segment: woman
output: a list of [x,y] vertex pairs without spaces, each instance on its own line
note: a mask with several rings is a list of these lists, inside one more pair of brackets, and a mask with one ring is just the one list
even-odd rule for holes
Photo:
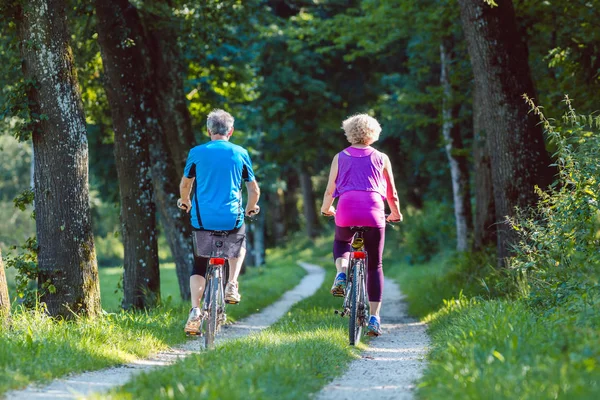
[[[341,297],[345,296],[346,276],[353,235],[349,227],[356,226],[372,227],[364,235],[366,251],[368,255],[367,278],[367,288],[371,314],[367,330],[368,335],[377,337],[381,334],[379,313],[381,306],[383,283],[382,259],[385,234],[385,212],[384,199],[387,199],[391,213],[386,220],[399,223],[403,219],[393,177],[391,164],[387,156],[373,148],[371,144],[378,140],[381,128],[377,120],[365,114],[359,114],[344,120],[342,127],[351,146],[336,155],[332,162],[327,188],[324,195],[321,211],[324,215],[335,216],[336,227],[333,252],[337,274],[331,291],[333,295]],[[339,198],[337,210],[333,207],[334,198]]]

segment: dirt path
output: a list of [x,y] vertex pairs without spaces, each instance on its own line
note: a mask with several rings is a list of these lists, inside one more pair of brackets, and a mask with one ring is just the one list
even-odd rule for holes
[[402,301],[403,297],[397,284],[386,278],[384,290],[384,296],[381,315],[383,335],[371,341],[367,350],[361,354],[361,358],[352,362],[346,374],[330,383],[315,397],[319,400],[351,400],[359,398],[367,398],[371,400],[386,399],[412,399],[416,381],[422,374],[425,364],[424,360],[429,342],[425,325],[407,317],[406,304]]
[[[122,385],[129,381],[134,375],[156,368],[166,366],[174,363],[179,359],[201,350],[199,340],[191,340],[168,351],[162,352],[149,359],[139,360],[130,364],[98,371],[75,375],[56,380],[45,387],[31,386],[23,390],[9,392],[4,396],[8,400],[54,399],[75,399],[98,392],[104,392],[114,387]],[[293,304],[315,293],[320,288],[325,276],[325,272],[321,267],[304,263],[299,263],[308,273],[295,288],[287,292],[276,302],[261,311],[235,323],[224,327],[217,337],[217,343],[245,336],[266,328],[285,315]]]

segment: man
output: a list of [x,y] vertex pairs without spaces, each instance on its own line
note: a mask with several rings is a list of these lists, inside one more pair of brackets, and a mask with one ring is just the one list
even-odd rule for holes
[[[211,141],[205,144],[192,148],[188,155],[186,166],[180,185],[180,198],[177,206],[191,214],[191,223],[194,230],[222,230],[245,235],[244,215],[250,216],[259,212],[258,202],[260,194],[260,189],[255,179],[251,161],[248,152],[243,147],[233,144],[229,140],[234,130],[234,119],[228,112],[218,109],[211,112],[207,118],[207,128]],[[194,264],[190,279],[191,299],[192,307],[184,330],[188,334],[197,334],[200,323],[200,302],[206,285],[207,258],[194,256]],[[238,278],[246,252],[245,239],[238,257],[229,259],[229,277],[225,291],[225,301],[230,304],[238,304],[241,298],[238,289]],[[245,181],[248,192],[248,203],[244,211],[242,207],[242,181]],[[194,192],[191,198],[192,188]]]

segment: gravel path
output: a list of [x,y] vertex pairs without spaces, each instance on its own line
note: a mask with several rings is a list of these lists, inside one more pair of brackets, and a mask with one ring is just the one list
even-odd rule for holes
[[[191,340],[170,350],[160,353],[151,358],[137,361],[130,364],[98,371],[79,374],[56,380],[47,386],[41,387],[33,385],[23,390],[7,392],[5,396],[7,400],[54,399],[74,399],[94,393],[107,391],[111,388],[125,384],[136,374],[175,363],[179,359],[199,351],[203,338],[201,343],[199,340]],[[287,292],[276,302],[262,310],[260,313],[254,314],[234,324],[224,326],[216,339],[217,343],[242,337],[266,328],[284,316],[293,304],[315,293],[320,288],[325,276],[324,270],[320,267],[300,262],[300,264],[308,273],[295,288]]]
[[403,297],[397,284],[390,279],[385,279],[384,296],[381,315],[383,335],[377,338],[372,339],[367,350],[361,354],[361,358],[352,362],[346,374],[330,383],[315,397],[319,400],[351,400],[359,398],[366,398],[370,400],[387,399],[401,400],[412,399],[416,382],[422,374],[425,364],[424,358],[427,352],[429,341],[424,324],[407,317],[406,305],[403,301]]

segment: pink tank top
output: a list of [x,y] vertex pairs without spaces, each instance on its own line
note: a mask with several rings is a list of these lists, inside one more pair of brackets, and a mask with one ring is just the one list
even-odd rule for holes
[[338,160],[338,173],[336,179],[336,188],[334,196],[339,198],[335,220],[337,225],[342,227],[359,226],[385,227],[385,211],[384,200],[386,196],[387,185],[383,173],[383,154],[370,146],[362,149],[350,147],[339,153]]

